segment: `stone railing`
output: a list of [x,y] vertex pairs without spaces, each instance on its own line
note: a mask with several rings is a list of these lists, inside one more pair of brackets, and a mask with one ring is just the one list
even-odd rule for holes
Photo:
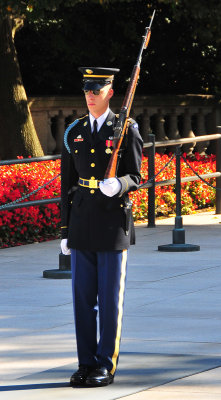
[[[147,141],[147,137],[148,133],[154,133],[157,141],[187,137],[193,138],[200,135],[213,134],[217,132],[217,125],[221,125],[221,103],[214,96],[208,95],[181,95],[177,96],[161,95],[156,96],[135,96],[130,116],[137,120],[144,142]],[[45,154],[59,154],[61,151],[64,131],[67,125],[87,112],[85,101],[83,96],[75,97],[57,97],[34,97],[28,99],[34,123],[42,146]],[[193,143],[184,146],[184,151],[191,154],[194,149],[202,154],[209,148],[212,152],[214,143],[209,144],[209,136],[207,142]],[[111,101],[111,109],[118,114],[123,101],[122,97],[115,96]],[[160,151],[165,151],[165,148]]]

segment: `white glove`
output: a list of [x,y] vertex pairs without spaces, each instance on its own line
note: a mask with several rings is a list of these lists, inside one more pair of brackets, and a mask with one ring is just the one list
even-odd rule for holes
[[121,184],[119,180],[116,178],[109,178],[99,183],[99,185],[100,189],[103,194],[109,197],[111,197],[115,195],[120,192],[121,188]]
[[65,238],[66,239],[62,239],[61,242],[61,250],[64,255],[70,255],[71,253],[70,249],[67,247],[67,239]]

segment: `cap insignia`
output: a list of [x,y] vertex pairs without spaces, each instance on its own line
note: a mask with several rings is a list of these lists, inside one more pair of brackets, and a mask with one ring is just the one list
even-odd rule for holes
[[93,74],[93,71],[90,69],[86,69],[86,73],[89,74]]

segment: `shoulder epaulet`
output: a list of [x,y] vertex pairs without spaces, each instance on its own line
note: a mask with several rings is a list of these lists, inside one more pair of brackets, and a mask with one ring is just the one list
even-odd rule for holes
[[138,129],[138,125],[136,121],[132,118],[128,118],[129,126],[133,128]]
[[[128,126],[132,127],[136,129],[138,129],[138,125],[137,123],[133,118],[129,117],[127,120],[128,124]],[[119,118],[119,114],[115,114],[116,118]]]
[[87,117],[89,115],[87,114],[83,116],[77,119],[79,120],[79,121]]

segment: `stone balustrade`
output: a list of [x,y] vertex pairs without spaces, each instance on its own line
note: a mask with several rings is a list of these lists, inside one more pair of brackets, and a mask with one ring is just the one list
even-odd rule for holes
[[[221,125],[221,105],[214,96],[208,95],[164,95],[156,96],[135,96],[130,116],[138,122],[143,141],[146,142],[148,133],[154,133],[156,137],[156,141],[175,139],[182,137],[188,137],[193,138],[193,142],[183,147],[184,151],[190,154],[195,150],[202,154],[207,150],[214,152],[215,142],[209,142],[209,134],[217,133],[217,125]],[[34,97],[28,99],[30,108],[37,133],[45,154],[57,154],[61,153],[64,131],[67,125],[79,117],[85,115],[87,110],[83,96],[75,97]],[[116,95],[111,101],[111,109],[118,114],[124,98]],[[194,137],[208,134],[208,141],[198,143],[194,143]],[[158,150],[164,152],[166,147]]]

